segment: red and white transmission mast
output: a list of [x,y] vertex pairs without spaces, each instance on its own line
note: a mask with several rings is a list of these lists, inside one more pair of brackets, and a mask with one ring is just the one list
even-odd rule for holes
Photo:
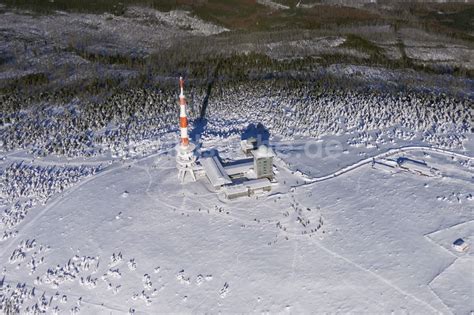
[[179,171],[178,176],[182,183],[185,179],[187,173],[189,173],[194,182],[196,181],[195,170],[196,167],[195,144],[189,141],[188,128],[188,122],[186,108],[187,105],[185,96],[184,95],[184,81],[181,76],[179,80],[180,90],[179,100],[180,112],[179,124],[180,128],[180,143],[176,147],[177,154],[176,157],[177,167]]

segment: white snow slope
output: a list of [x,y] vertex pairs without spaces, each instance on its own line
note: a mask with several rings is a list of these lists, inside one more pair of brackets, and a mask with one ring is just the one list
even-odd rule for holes
[[[2,240],[0,252],[0,262],[3,269],[1,288],[2,307],[17,307],[23,313],[42,310],[48,313],[117,314],[132,312],[147,314],[176,312],[185,313],[238,313],[259,312],[282,313],[358,313],[469,314],[473,309],[473,250],[459,254],[449,246],[459,236],[472,244],[474,215],[472,158],[420,149],[407,152],[395,152],[388,157],[394,159],[398,157],[423,158],[443,171],[443,177],[425,177],[406,172],[386,172],[363,163],[347,172],[323,181],[316,181],[288,167],[287,161],[297,162],[294,157],[277,158],[278,181],[271,194],[229,201],[210,191],[206,181],[179,185],[173,155],[168,150],[134,161],[113,163],[95,175],[87,178],[49,200],[46,205],[33,207],[16,229],[16,234]],[[316,175],[328,175],[353,163],[343,155],[337,162],[312,161]],[[232,147],[223,140],[221,149]],[[7,156],[2,163],[12,163]]]

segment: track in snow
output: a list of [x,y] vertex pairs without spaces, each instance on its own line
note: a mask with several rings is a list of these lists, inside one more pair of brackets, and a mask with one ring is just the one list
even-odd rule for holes
[[428,151],[438,153],[445,155],[453,156],[474,161],[474,157],[472,157],[462,154],[439,148],[426,146],[404,146],[406,147],[395,148],[368,158],[364,159],[325,176],[311,178],[305,174],[302,176],[305,177],[307,182],[305,185],[311,184],[331,179],[349,172],[358,168],[364,165],[371,163],[374,159],[383,158],[404,152],[417,151]]

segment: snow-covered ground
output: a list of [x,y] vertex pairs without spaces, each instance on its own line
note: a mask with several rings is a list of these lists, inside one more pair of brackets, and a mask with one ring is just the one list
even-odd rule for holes
[[[443,172],[443,177],[426,177],[403,171],[389,172],[358,161],[363,159],[348,148],[351,154],[342,154],[337,160],[327,156],[302,159],[301,155],[280,153],[276,161],[277,181],[271,194],[229,201],[211,191],[206,182],[179,184],[172,151],[165,149],[147,157],[123,162],[113,162],[93,176],[80,181],[48,201],[46,205],[33,208],[15,228],[15,234],[2,241],[0,264],[3,268],[2,305],[13,305],[27,311],[98,313],[209,312],[339,312],[388,313],[392,312],[468,314],[473,308],[472,299],[473,269],[472,249],[465,253],[456,253],[449,245],[460,236],[472,245],[474,212],[473,158],[447,152],[431,152],[421,149],[404,152],[396,150],[385,158],[395,159],[401,156],[425,161]],[[235,156],[235,140],[228,139],[221,141],[208,141],[205,146],[219,149],[225,157]],[[312,165],[314,175],[293,171],[290,163]],[[461,198],[453,202],[441,197],[452,193]],[[1,167],[11,164],[13,157],[6,156]],[[338,170],[349,166],[350,170],[334,177]],[[323,175],[330,175],[323,181],[313,180]],[[382,153],[382,148],[369,156]]]

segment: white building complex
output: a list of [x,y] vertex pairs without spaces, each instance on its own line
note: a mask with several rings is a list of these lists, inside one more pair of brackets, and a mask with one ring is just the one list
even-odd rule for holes
[[250,196],[257,193],[271,191],[273,175],[273,160],[274,154],[272,149],[265,145],[262,145],[251,151],[252,159],[246,159],[235,161],[227,165],[223,165],[217,156],[201,158],[200,160],[205,175],[215,190],[222,190],[227,199],[232,199],[244,196]]

